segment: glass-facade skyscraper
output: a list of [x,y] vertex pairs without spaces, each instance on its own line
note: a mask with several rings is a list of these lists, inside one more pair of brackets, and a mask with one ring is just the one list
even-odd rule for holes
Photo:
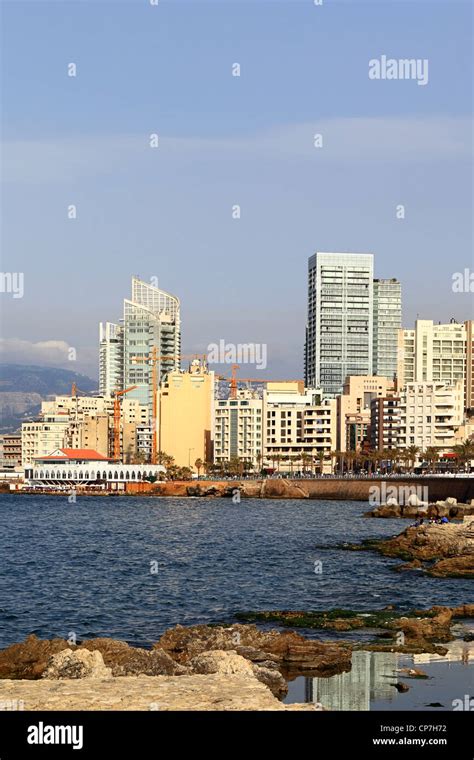
[[308,259],[308,314],[305,349],[305,383],[307,387],[320,388],[329,396],[341,393],[345,378],[350,375],[371,375],[373,364],[373,254],[366,254],[317,252]]
[[148,361],[154,348],[159,359],[157,365],[157,382],[158,386],[167,373],[180,367],[181,338],[180,325],[180,303],[178,298],[136,277],[132,277],[132,298],[124,300],[123,317],[120,324],[102,323],[100,329],[100,363],[101,393],[137,385],[136,389],[127,394],[128,398],[136,398],[142,404],[152,409],[152,365]]

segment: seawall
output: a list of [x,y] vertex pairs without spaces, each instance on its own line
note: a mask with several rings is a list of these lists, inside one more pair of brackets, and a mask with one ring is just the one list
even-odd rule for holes
[[474,498],[474,477],[433,477],[426,476],[403,478],[337,479],[333,478],[307,479],[277,479],[224,481],[220,480],[174,481],[153,484],[137,483],[126,483],[126,493],[144,494],[173,497],[188,497],[192,496],[211,497],[232,497],[238,490],[242,498],[272,498],[353,500],[368,501],[375,487],[379,488],[384,500],[392,495],[389,489],[415,489],[421,499],[433,502],[454,496],[459,503],[467,503]]

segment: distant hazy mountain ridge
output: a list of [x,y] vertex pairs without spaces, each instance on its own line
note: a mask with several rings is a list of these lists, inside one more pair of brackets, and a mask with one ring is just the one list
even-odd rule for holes
[[82,374],[60,368],[12,364],[3,364],[0,369],[0,433],[12,432],[18,429],[24,420],[36,415],[40,408],[41,401],[52,395],[70,394],[73,381],[81,391],[89,392],[97,390],[98,385],[96,381]]

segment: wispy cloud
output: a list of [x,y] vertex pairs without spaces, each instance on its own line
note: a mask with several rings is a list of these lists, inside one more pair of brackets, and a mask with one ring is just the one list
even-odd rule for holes
[[[167,167],[202,160],[213,162],[267,159],[278,161],[311,161],[341,163],[359,163],[379,161],[394,162],[421,162],[463,160],[472,155],[471,137],[473,124],[471,118],[338,118],[301,124],[290,124],[248,136],[232,136],[215,138],[159,136],[159,148],[149,148],[149,132],[142,135],[119,135],[55,139],[10,141],[3,143],[3,168],[1,174],[3,181],[34,183],[59,182],[126,171],[156,171],[156,162]],[[314,134],[322,135],[323,148],[314,147]]]

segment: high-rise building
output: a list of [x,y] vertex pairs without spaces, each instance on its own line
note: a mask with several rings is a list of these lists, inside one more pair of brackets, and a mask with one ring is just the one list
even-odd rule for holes
[[213,461],[213,446],[212,435],[213,429],[215,377],[214,372],[210,371],[198,360],[194,360],[187,371],[174,370],[168,374],[160,390],[160,420],[158,440],[159,449],[174,458],[174,462],[177,466],[195,468],[195,462],[200,459],[203,464]]
[[[153,407],[153,391],[151,354],[155,348],[158,359],[156,370],[158,388],[163,378],[172,370],[179,369],[181,345],[180,320],[180,303],[178,298],[136,277],[132,277],[132,298],[124,300],[123,317],[119,325],[109,322],[100,324],[100,392],[109,394],[114,390],[135,385],[136,389],[129,392],[128,397],[136,399],[151,411]],[[159,394],[157,394],[157,405],[159,402]]]
[[401,386],[414,382],[433,382],[453,385],[460,379],[464,385],[464,406],[468,411],[473,409],[474,402],[473,379],[473,322],[458,323],[453,320],[446,324],[436,324],[431,320],[417,320],[414,330],[399,330],[399,361],[398,374]]
[[373,374],[384,377],[393,378],[397,371],[398,343],[398,330],[402,327],[401,283],[395,279],[375,279],[373,283]]
[[308,314],[305,349],[305,386],[311,388],[321,388],[325,394],[333,396],[340,393],[348,375],[371,375],[373,363],[373,254],[366,254],[317,252],[308,259]]
[[121,325],[109,322],[99,324],[99,391],[101,395],[110,396],[114,390],[119,390],[123,388],[123,329]]

